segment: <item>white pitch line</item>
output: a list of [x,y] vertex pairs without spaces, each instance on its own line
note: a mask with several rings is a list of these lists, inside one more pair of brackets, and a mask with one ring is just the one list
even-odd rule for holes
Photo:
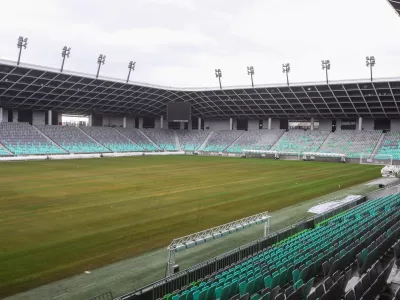
[[94,283],[92,283],[82,287],[82,289],[84,289],[88,288],[88,287],[96,284],[96,282]]
[[56,299],[64,296],[68,294],[68,292],[63,294],[62,294],[55,297],[52,298],[55,299]]

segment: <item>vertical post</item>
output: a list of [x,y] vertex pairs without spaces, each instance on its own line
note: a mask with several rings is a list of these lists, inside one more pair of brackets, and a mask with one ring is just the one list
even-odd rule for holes
[[143,129],[143,117],[139,117],[139,129]]
[[4,108],[0,107],[0,123],[4,122],[3,121],[3,109]]
[[290,87],[289,82],[288,72],[286,72],[287,84],[289,88],[289,85]]
[[50,109],[48,112],[48,125],[53,125],[52,118],[52,112]]
[[329,84],[328,75],[328,68],[325,69],[326,73],[326,80],[327,84]]
[[123,128],[126,128],[127,126],[127,118],[125,115],[123,118]]
[[272,126],[272,119],[270,116],[268,119],[268,130],[271,130]]
[[88,126],[92,126],[92,114],[89,115]]
[[22,47],[19,48],[19,53],[17,62],[17,66],[19,66],[22,52]]
[[314,119],[312,116],[311,121],[311,130],[314,130]]
[[219,83],[220,89],[222,89],[221,78],[219,75],[218,79],[219,77]]
[[264,224],[264,237],[268,237],[269,235],[269,231],[270,227],[269,222],[269,217],[266,222]]
[[371,63],[370,65],[370,78],[372,83],[373,79],[373,73],[372,69],[373,65]]
[[358,130],[361,131],[362,129],[363,120],[360,116],[359,118],[358,122],[359,120],[358,125]]
[[233,130],[233,120],[231,117],[229,120],[229,130]]
[[170,276],[174,274],[175,257],[175,253],[173,249],[168,249],[168,257],[167,264],[166,277]]
[[198,130],[201,130],[201,119],[199,116],[198,121]]
[[183,130],[185,126],[184,127],[185,122],[180,122],[180,130]]
[[251,79],[252,87],[254,87],[253,76],[252,72],[251,74]]
[[60,71],[62,74],[64,66],[65,62],[65,56],[63,56],[62,64],[61,67]]
[[164,125],[163,127],[163,123],[164,119],[162,114],[160,117],[160,128],[163,129]]

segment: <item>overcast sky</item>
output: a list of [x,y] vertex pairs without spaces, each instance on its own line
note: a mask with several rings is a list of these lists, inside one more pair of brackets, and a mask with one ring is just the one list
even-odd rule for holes
[[19,35],[29,38],[28,48],[21,57],[23,62],[59,68],[61,61],[61,49],[65,44],[73,48],[65,68],[69,70],[95,74],[98,54],[107,54],[106,64],[102,67],[101,75],[124,79],[127,75],[127,65],[130,60],[136,61],[136,71],[131,75],[132,80],[168,86],[216,86],[218,82],[214,74],[214,68],[221,68],[223,73],[222,82],[225,86],[250,84],[250,79],[246,72],[247,65],[255,66],[255,84],[280,83],[286,81],[281,69],[281,63],[291,62],[291,82],[324,81],[324,73],[321,68],[321,59],[331,59],[330,79],[334,80],[367,78],[369,73],[365,63],[365,55],[375,55],[377,62],[374,72],[376,77],[391,77],[400,76],[400,19],[386,0],[139,0],[0,0],[2,11],[0,22],[0,58],[16,60],[17,55],[16,40]]

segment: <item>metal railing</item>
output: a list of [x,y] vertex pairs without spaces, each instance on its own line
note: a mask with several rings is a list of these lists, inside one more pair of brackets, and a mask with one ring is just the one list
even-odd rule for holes
[[334,208],[331,210],[310,218],[300,220],[296,223],[271,234],[267,237],[264,237],[220,255],[214,258],[193,266],[187,269],[166,278],[164,278],[132,292],[120,297],[119,300],[155,300],[163,297],[168,294],[188,286],[194,282],[221,271],[253,256],[277,243],[306,229],[312,229],[319,223],[324,221],[335,215],[351,208],[366,201],[366,196],[363,197]]

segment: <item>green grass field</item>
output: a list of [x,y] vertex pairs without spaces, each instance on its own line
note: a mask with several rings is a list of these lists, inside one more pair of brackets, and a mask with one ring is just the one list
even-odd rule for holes
[[379,177],[381,167],[349,164],[226,158],[185,156],[155,156],[148,157],[1,163],[0,188],[0,297],[28,289],[154,249],[167,246],[171,239],[263,211],[271,211],[335,191],[339,184],[343,188]]

